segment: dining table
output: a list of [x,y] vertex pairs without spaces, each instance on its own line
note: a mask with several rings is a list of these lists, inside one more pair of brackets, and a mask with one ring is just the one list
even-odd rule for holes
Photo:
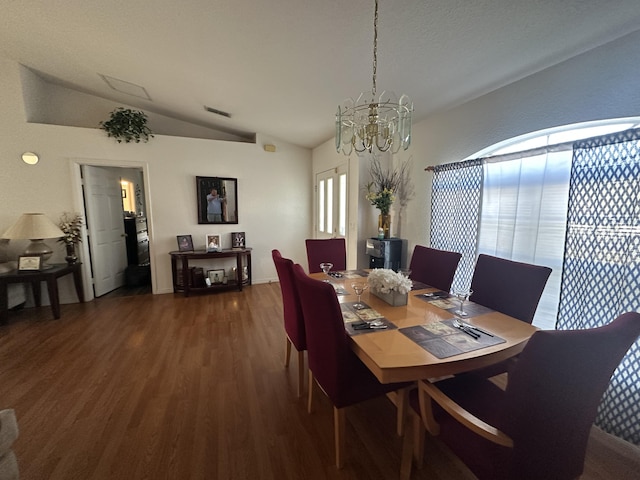
[[[349,334],[353,351],[381,383],[403,382],[442,377],[471,371],[501,362],[519,354],[537,328],[525,322],[468,301],[465,307],[469,314],[463,317],[453,313],[459,306],[458,301],[448,293],[423,284],[414,284],[414,289],[408,292],[406,305],[393,306],[377,296],[369,288],[361,294],[361,302],[365,308],[353,308],[357,301],[352,284],[367,281],[368,270],[349,271],[309,274],[313,278],[330,282],[334,287],[343,312],[345,328]],[[381,328],[370,328],[362,324],[370,322]],[[456,319],[463,321],[461,330],[456,328]],[[358,315],[365,312],[364,320]],[[365,326],[360,330],[352,326]],[[459,343],[463,348],[456,348]]]

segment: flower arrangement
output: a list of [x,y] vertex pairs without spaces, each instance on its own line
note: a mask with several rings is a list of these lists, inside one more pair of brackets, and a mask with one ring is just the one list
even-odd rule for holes
[[388,215],[391,207],[396,198],[397,193],[399,188],[407,183],[409,170],[409,163],[405,162],[400,169],[383,169],[377,157],[374,156],[370,168],[370,174],[372,181],[366,185],[367,192],[366,199],[374,206],[379,209],[383,215]]
[[81,242],[81,234],[83,222],[83,219],[81,215],[77,213],[70,214],[72,213],[65,212],[61,217],[58,226],[62,231],[65,234],[57,240],[66,245],[75,245]]
[[388,293],[392,291],[396,291],[403,294],[407,294],[411,290],[413,282],[410,279],[398,272],[396,272],[390,269],[373,269],[369,274],[367,281],[371,289],[379,291],[382,293]]

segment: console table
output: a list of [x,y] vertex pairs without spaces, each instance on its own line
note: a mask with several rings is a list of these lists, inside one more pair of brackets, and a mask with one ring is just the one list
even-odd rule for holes
[[[243,285],[251,285],[251,248],[244,248],[242,249],[230,249],[214,252],[208,252],[203,250],[197,251],[184,251],[186,252],[174,251],[170,252],[171,259],[173,286],[174,293],[182,291],[187,298],[190,293],[212,293],[217,291],[235,289],[242,291]],[[236,279],[230,278],[226,284],[220,283],[207,286],[200,286],[194,285],[190,273],[189,260],[214,260],[230,257],[236,257]],[[247,279],[243,279],[243,268],[245,265],[247,269]]]
[[59,295],[57,279],[68,274],[72,274],[77,295],[80,302],[84,302],[84,293],[81,274],[81,263],[73,264],[54,264],[49,268],[38,271],[21,271],[15,270],[12,272],[0,274],[0,323],[4,323],[8,315],[8,309],[7,286],[12,283],[29,283],[32,289],[35,303],[36,306],[41,307],[41,282],[46,282],[52,310],[55,319],[60,319],[60,310]]

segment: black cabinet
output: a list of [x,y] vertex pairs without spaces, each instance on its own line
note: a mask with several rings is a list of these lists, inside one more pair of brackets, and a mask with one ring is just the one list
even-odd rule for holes
[[370,256],[369,268],[383,268],[390,269],[397,271],[401,268],[403,245],[404,240],[397,238],[381,239],[371,238],[366,240],[366,254]]

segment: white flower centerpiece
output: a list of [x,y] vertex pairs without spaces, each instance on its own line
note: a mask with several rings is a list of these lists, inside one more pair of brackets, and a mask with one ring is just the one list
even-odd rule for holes
[[374,269],[369,273],[368,282],[371,293],[393,306],[402,306],[407,304],[408,294],[412,287],[412,281],[407,277],[390,269]]

